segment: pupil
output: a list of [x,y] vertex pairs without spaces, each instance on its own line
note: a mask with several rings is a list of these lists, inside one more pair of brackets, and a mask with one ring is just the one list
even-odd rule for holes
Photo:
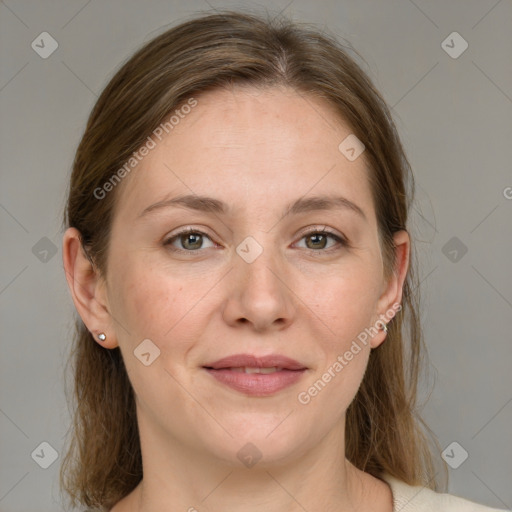
[[[201,244],[201,235],[195,234],[186,234],[185,237],[185,243],[182,245],[186,248],[197,249]],[[189,240],[192,240],[191,244],[188,244]],[[192,245],[192,247],[189,246]],[[183,238],[182,241],[183,243]]]
[[324,243],[319,246],[319,245],[314,246],[313,248],[317,248],[319,247],[324,248],[325,246],[325,242],[326,238],[324,235],[318,234],[314,234],[316,235],[311,235],[310,239],[316,239],[318,242],[319,238],[321,243],[323,241]]

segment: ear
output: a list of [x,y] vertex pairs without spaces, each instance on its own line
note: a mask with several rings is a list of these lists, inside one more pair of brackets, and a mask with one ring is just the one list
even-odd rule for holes
[[[402,230],[395,233],[393,237],[395,248],[395,265],[393,272],[388,281],[384,283],[382,293],[377,303],[377,317],[374,322],[380,320],[388,324],[399,309],[397,305],[400,305],[402,300],[403,286],[409,266],[410,256],[410,239],[407,231]],[[372,348],[378,347],[386,338],[386,332],[380,329],[370,342]],[[381,327],[380,322],[377,327]]]
[[[87,328],[92,334],[96,342],[106,348],[115,348],[117,343],[110,313],[109,314],[105,282],[97,269],[88,258],[82,245],[79,231],[75,228],[68,228],[63,237],[63,262],[66,278],[75,307]],[[105,341],[101,342],[98,337],[98,333],[103,333],[107,336]]]

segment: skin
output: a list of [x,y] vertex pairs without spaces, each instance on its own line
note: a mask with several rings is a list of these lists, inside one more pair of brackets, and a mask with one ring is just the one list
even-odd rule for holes
[[[121,196],[114,216],[106,276],[95,271],[81,250],[76,229],[67,229],[63,242],[63,261],[74,304],[90,332],[106,334],[105,349],[120,347],[135,394],[145,477],[136,489],[112,508],[113,512],[168,510],[295,512],[300,510],[353,511],[392,511],[392,495],[388,484],[357,469],[345,459],[344,416],[362,381],[370,352],[386,340],[382,329],[306,406],[297,401],[298,393],[308,389],[347,350],[356,337],[401,300],[403,284],[408,269],[410,242],[405,230],[395,234],[397,264],[393,276],[386,281],[364,154],[351,163],[337,148],[351,130],[324,101],[282,88],[261,89],[236,87],[216,90],[197,96],[198,105],[149,153],[115,191]],[[298,383],[269,397],[251,397],[220,384],[201,367],[207,363],[234,353],[283,354],[299,361],[309,368]],[[366,219],[347,209],[309,211],[283,217],[285,207],[296,199],[325,194],[340,194],[362,208]],[[183,194],[206,195],[226,202],[232,211],[226,215],[175,207],[161,208],[139,217],[148,205]],[[147,337],[162,351],[150,366],[144,366],[132,352]],[[264,252],[249,264],[235,250],[248,235],[257,240]],[[251,468],[244,467],[236,455],[248,441],[255,445],[263,457]],[[162,243],[187,225],[206,234],[203,238],[177,237],[170,246]],[[314,236],[325,227],[348,240],[349,245]]]

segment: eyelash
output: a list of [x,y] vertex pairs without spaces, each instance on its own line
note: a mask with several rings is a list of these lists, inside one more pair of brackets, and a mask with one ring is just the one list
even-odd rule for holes
[[[311,253],[329,253],[334,250],[338,250],[344,247],[350,247],[348,242],[345,238],[330,231],[325,229],[314,229],[302,234],[300,240],[312,235],[325,235],[334,239],[342,247],[332,247],[328,249],[305,249]],[[175,248],[171,245],[174,240],[179,239],[180,236],[188,234],[195,234],[205,236],[215,243],[208,234],[200,230],[188,227],[170,237],[162,243],[166,247],[170,247],[171,252],[186,253],[188,254],[200,252],[203,249],[191,250]]]

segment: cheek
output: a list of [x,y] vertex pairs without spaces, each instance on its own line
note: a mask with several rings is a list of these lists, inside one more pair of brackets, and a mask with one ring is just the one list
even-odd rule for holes
[[[151,408],[148,404],[167,403],[187,403],[187,398],[171,376],[182,380],[187,370],[184,364],[188,352],[204,330],[200,319],[206,317],[197,305],[206,291],[184,280],[179,274],[162,272],[161,267],[157,272],[157,266],[143,265],[126,261],[122,272],[117,273],[115,284],[117,285],[114,315],[127,329],[117,329],[119,344],[132,385],[139,399],[139,405]],[[150,366],[145,366],[132,354],[144,339],[150,339],[160,351],[159,355]]]
[[321,296],[315,303],[316,310],[319,317],[330,329],[332,343],[331,350],[340,351],[370,325],[379,296],[379,275],[367,266],[359,268],[355,266],[344,272],[340,272],[341,277],[331,277]]
[[327,297],[321,322],[329,327],[330,336],[316,338],[321,350],[322,360],[297,397],[299,403],[311,408],[309,414],[318,415],[320,410],[325,424],[333,424],[342,417],[357,393],[364,376],[371,350],[368,337],[361,336],[370,325],[371,319],[371,308],[375,301],[372,293],[362,293],[359,283],[350,283],[341,279],[337,286],[332,287],[333,297]]
[[299,402],[304,403],[308,401],[315,402],[315,407],[325,408],[331,421],[335,421],[349,406],[357,392],[364,375],[370,351],[368,330],[371,326],[372,317],[379,294],[379,279],[378,272],[368,266],[360,267],[353,265],[350,272],[340,272],[341,277],[329,280],[324,292],[315,302],[316,313],[320,322],[327,326],[329,335],[318,339],[323,353],[322,363],[309,381]]
[[[119,321],[126,324],[129,335],[133,342],[145,338],[154,339],[156,344],[160,346],[167,339],[175,338],[174,333],[180,330],[182,324],[189,323],[187,320],[204,293],[199,282],[192,283],[184,281],[177,272],[163,272],[157,269],[156,265],[145,265],[134,262],[126,262],[123,271],[118,273],[115,283],[116,297],[113,313],[118,316]],[[127,335],[124,331],[120,335]]]

